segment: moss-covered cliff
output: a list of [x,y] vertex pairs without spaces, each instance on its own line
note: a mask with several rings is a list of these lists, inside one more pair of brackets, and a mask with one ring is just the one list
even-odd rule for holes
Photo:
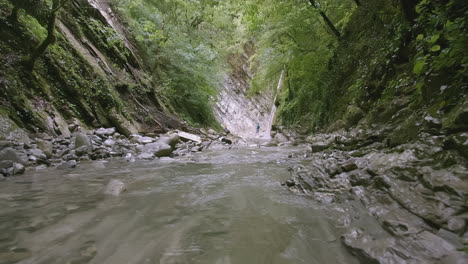
[[39,16],[33,16],[28,8],[19,12],[18,21],[12,21],[9,17],[13,9],[11,1],[1,0],[0,5],[0,62],[2,66],[0,70],[0,113],[4,124],[16,124],[4,129],[2,136],[7,136],[14,126],[22,127],[32,132],[46,132],[58,135],[70,135],[68,125],[75,123],[85,127],[116,126],[121,133],[128,134],[140,131],[161,131],[171,128],[182,128],[182,123],[170,115],[164,103],[160,101],[154,84],[147,76],[141,61],[118,18],[110,9],[105,9],[106,1],[89,1],[83,0],[69,1],[58,14],[56,40],[38,60],[33,71],[28,70],[25,63],[36,47],[47,35],[46,26]]

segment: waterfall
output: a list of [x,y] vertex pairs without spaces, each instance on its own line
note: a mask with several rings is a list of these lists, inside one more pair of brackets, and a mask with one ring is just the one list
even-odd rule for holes
[[267,129],[265,133],[265,138],[271,138],[271,131],[274,119],[277,109],[275,102],[282,86],[285,72],[285,70],[284,68],[281,72],[280,78],[277,86],[276,93],[275,92],[274,98],[272,102],[272,106],[269,118],[268,123]]

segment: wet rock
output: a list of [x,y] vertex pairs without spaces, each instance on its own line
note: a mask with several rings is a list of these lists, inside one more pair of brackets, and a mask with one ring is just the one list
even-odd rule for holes
[[368,186],[370,185],[371,177],[370,175],[362,171],[354,171],[349,174],[349,180],[352,186]]
[[11,142],[4,140],[0,140],[0,150],[4,149],[5,148],[11,147],[12,146]]
[[37,141],[37,148],[41,150],[45,154],[47,158],[51,158],[53,154],[53,143],[50,141],[40,139],[38,140]]
[[234,142],[232,140],[226,137],[221,137],[221,142],[228,144],[232,144]]
[[344,118],[345,123],[348,128],[353,126],[357,124],[365,115],[364,111],[362,109],[355,105],[349,105],[346,111]]
[[114,179],[110,181],[106,187],[105,192],[107,194],[115,196],[118,196],[127,189],[126,188],[125,184],[120,180]]
[[137,139],[137,143],[143,144],[147,144],[152,143],[156,140],[155,139],[151,137],[140,137]]
[[108,140],[105,140],[103,144],[108,147],[113,147],[115,145],[115,141],[111,139],[106,139]]
[[192,141],[196,142],[201,143],[202,141],[200,136],[184,132],[180,131],[177,133],[181,140],[186,141]]
[[321,152],[322,151],[328,148],[329,146],[328,144],[321,142],[323,143],[315,143],[311,145],[311,149],[313,153]]
[[0,162],[0,169],[7,169],[13,167],[13,161],[9,160],[3,160],[1,161]]
[[89,147],[87,146],[82,146],[75,149],[75,154],[79,157],[83,156],[90,153],[91,151]]
[[116,130],[113,126],[112,128],[100,128],[94,132],[94,133],[102,138],[108,137],[114,135],[116,132]]
[[29,160],[35,161],[36,159],[39,162],[43,162],[47,160],[47,157],[42,150],[38,149],[31,149],[27,151],[30,156],[34,156],[35,158]]
[[274,139],[277,143],[281,143],[289,141],[287,137],[281,133],[277,133],[274,138]]
[[290,179],[285,182],[285,183],[287,187],[292,187],[296,185],[296,183],[292,180]]
[[75,152],[74,150],[72,154],[70,151],[70,153],[63,156],[62,159],[66,161],[73,160],[78,160],[78,156],[74,154]]
[[154,154],[152,153],[142,153],[137,156],[138,159],[151,160],[155,158]]
[[77,133],[79,134],[76,134],[74,142],[75,142],[75,150],[80,149],[80,153],[88,153],[92,151],[93,150],[93,146],[91,141],[89,137],[86,135],[82,133]]
[[159,143],[163,143],[169,145],[173,148],[175,149],[177,144],[178,144],[180,140],[180,136],[179,138],[178,134],[173,134],[169,136],[166,136],[162,137],[156,141]]
[[355,164],[357,163],[352,162],[348,162],[346,163],[341,165],[341,169],[345,172],[349,172],[357,169],[359,167]]
[[75,160],[71,160],[67,161],[63,163],[56,168],[60,169],[72,169],[76,167],[77,165],[77,161]]
[[13,175],[17,175],[24,174],[25,172],[25,166],[19,163],[14,163],[13,168]]
[[460,233],[464,231],[465,229],[465,224],[466,226],[465,220],[459,217],[453,217],[449,219],[447,223],[447,228],[451,231],[458,233]]
[[4,160],[8,160],[25,165],[27,164],[27,160],[26,157],[23,156],[18,153],[13,149],[11,148],[6,148],[0,151],[0,161]]
[[171,146],[167,144],[161,143],[155,142],[157,143],[152,143],[144,145],[143,147],[143,151],[149,153],[155,153],[153,154],[157,157],[170,156],[172,152],[173,151]]

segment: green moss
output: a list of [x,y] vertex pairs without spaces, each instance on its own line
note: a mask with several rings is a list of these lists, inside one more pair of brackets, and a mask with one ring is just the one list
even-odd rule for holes
[[37,19],[29,15],[26,14],[19,16],[19,20],[21,24],[26,30],[26,32],[30,39],[31,39],[37,43],[39,43],[43,41],[47,36],[47,31],[37,20]]

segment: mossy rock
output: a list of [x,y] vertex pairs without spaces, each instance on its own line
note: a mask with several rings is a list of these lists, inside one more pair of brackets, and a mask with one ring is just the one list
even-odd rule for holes
[[365,115],[364,111],[362,109],[355,105],[349,105],[346,111],[346,113],[343,119],[344,119],[346,129],[347,128],[349,128],[357,125],[357,124]]
[[420,124],[418,123],[418,119],[416,115],[412,115],[397,126],[393,132],[389,135],[388,140],[389,145],[392,147],[406,143],[417,137],[419,133],[420,128]]
[[442,125],[443,129],[447,130],[451,132],[457,132],[468,131],[468,99],[465,99],[463,103],[460,104],[447,114],[446,118],[443,119]]

